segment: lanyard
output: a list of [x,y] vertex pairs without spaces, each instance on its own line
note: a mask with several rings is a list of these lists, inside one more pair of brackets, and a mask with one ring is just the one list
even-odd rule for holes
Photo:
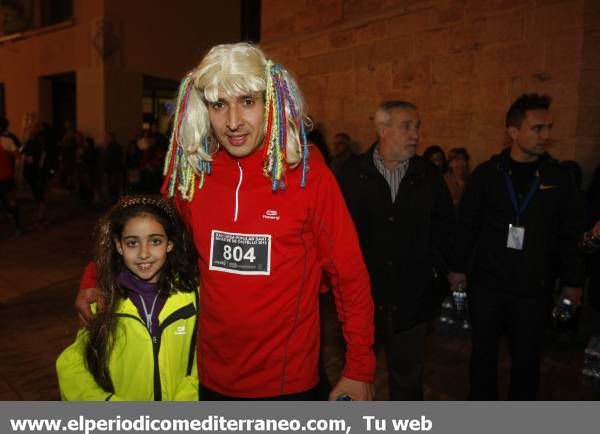
[[519,223],[519,219],[529,205],[532,199],[540,184],[540,179],[538,175],[536,175],[533,181],[525,198],[520,207],[519,207],[514,186],[511,176],[507,173],[504,174],[508,192],[515,211],[517,216],[517,226]]
[[144,312],[146,319],[146,323],[147,327],[151,334],[152,334],[152,318],[154,311],[156,302],[158,298],[158,292],[154,298],[151,308],[149,313],[146,306],[146,305],[142,296],[138,294],[141,301]]

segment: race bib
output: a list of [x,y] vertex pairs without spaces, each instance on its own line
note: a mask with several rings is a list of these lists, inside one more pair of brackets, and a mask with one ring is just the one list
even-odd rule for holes
[[209,269],[230,273],[248,275],[270,275],[271,255],[271,235],[265,234],[247,234],[231,233],[213,230],[211,234],[211,243]]

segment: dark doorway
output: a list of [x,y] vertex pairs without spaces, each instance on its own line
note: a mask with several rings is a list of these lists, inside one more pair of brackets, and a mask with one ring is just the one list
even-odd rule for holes
[[54,0],[52,1],[42,1],[40,4],[41,26],[48,26],[69,20],[73,18],[73,0]]
[[63,137],[65,122],[69,120],[76,129],[76,76],[74,72],[68,73],[41,77],[39,81],[39,103],[40,110],[39,117],[41,121],[49,123],[55,130],[59,137]]
[[261,12],[261,0],[243,0],[241,4],[241,40],[244,41],[256,43],[260,42]]
[[0,116],[6,116],[5,105],[5,95],[4,84],[2,83],[0,83]]

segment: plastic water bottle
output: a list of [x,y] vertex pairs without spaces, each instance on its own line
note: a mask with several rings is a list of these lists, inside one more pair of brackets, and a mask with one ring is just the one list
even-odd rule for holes
[[446,296],[443,300],[441,306],[440,314],[438,322],[438,333],[443,336],[448,336],[454,334],[455,314],[452,298],[451,296]]
[[573,309],[571,300],[567,298],[561,298],[557,303],[554,308],[552,312],[552,317],[560,323],[568,322],[573,316]]
[[439,321],[444,325],[454,323],[453,316],[453,304],[451,296],[446,296],[443,300],[441,306]]
[[456,320],[460,329],[461,333],[467,332],[470,328],[470,324],[468,319],[468,315],[467,294],[464,285],[459,284],[452,294],[454,304],[456,316]]
[[584,358],[583,365],[589,368],[594,369],[600,372],[600,336],[592,336],[589,341],[587,346],[584,351]]
[[596,389],[600,389],[600,336],[592,336],[584,352],[584,357],[582,369],[582,376],[581,378],[583,383]]
[[594,253],[600,250],[600,238],[595,237],[591,231],[585,233],[579,245],[579,247],[587,253]]
[[465,309],[465,304],[467,295],[463,285],[461,284],[453,291],[452,295],[456,312],[458,316],[462,316]]

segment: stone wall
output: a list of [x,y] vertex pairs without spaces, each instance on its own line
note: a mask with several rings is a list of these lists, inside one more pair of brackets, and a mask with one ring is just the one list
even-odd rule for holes
[[421,150],[431,144],[439,144],[447,150],[452,147],[466,146],[476,164],[501,149],[506,140],[503,125],[505,112],[512,101],[523,92],[543,92],[552,95],[555,124],[553,154],[559,159],[577,159],[585,166],[587,174],[600,160],[600,86],[597,79],[600,66],[599,2],[592,0],[315,0],[294,1],[262,0],[262,45],[270,55],[290,69],[297,78],[307,100],[311,115],[324,125],[329,141],[337,131],[346,131],[366,149],[374,140],[372,116],[378,102],[387,99],[404,99],[418,104],[423,124]]
[[90,41],[93,34],[92,21],[94,17],[102,14],[104,0],[89,1],[75,0],[73,4],[73,23],[65,27],[6,42],[0,44],[0,82],[4,83],[6,91],[6,115],[11,123],[11,129],[19,136],[23,136],[29,114],[47,121],[42,112],[42,90],[40,84],[40,77],[76,71],[77,84],[76,93],[78,99],[82,99],[86,104],[77,104],[77,119],[78,127],[97,138],[101,138],[104,130],[103,73],[101,65],[94,55]]
[[600,163],[600,40],[600,2],[592,0],[586,0],[584,11],[584,35],[582,67],[579,84],[579,93],[580,97],[578,118],[576,134],[577,138],[577,145],[575,156],[577,160],[583,162],[589,168],[588,173]]

